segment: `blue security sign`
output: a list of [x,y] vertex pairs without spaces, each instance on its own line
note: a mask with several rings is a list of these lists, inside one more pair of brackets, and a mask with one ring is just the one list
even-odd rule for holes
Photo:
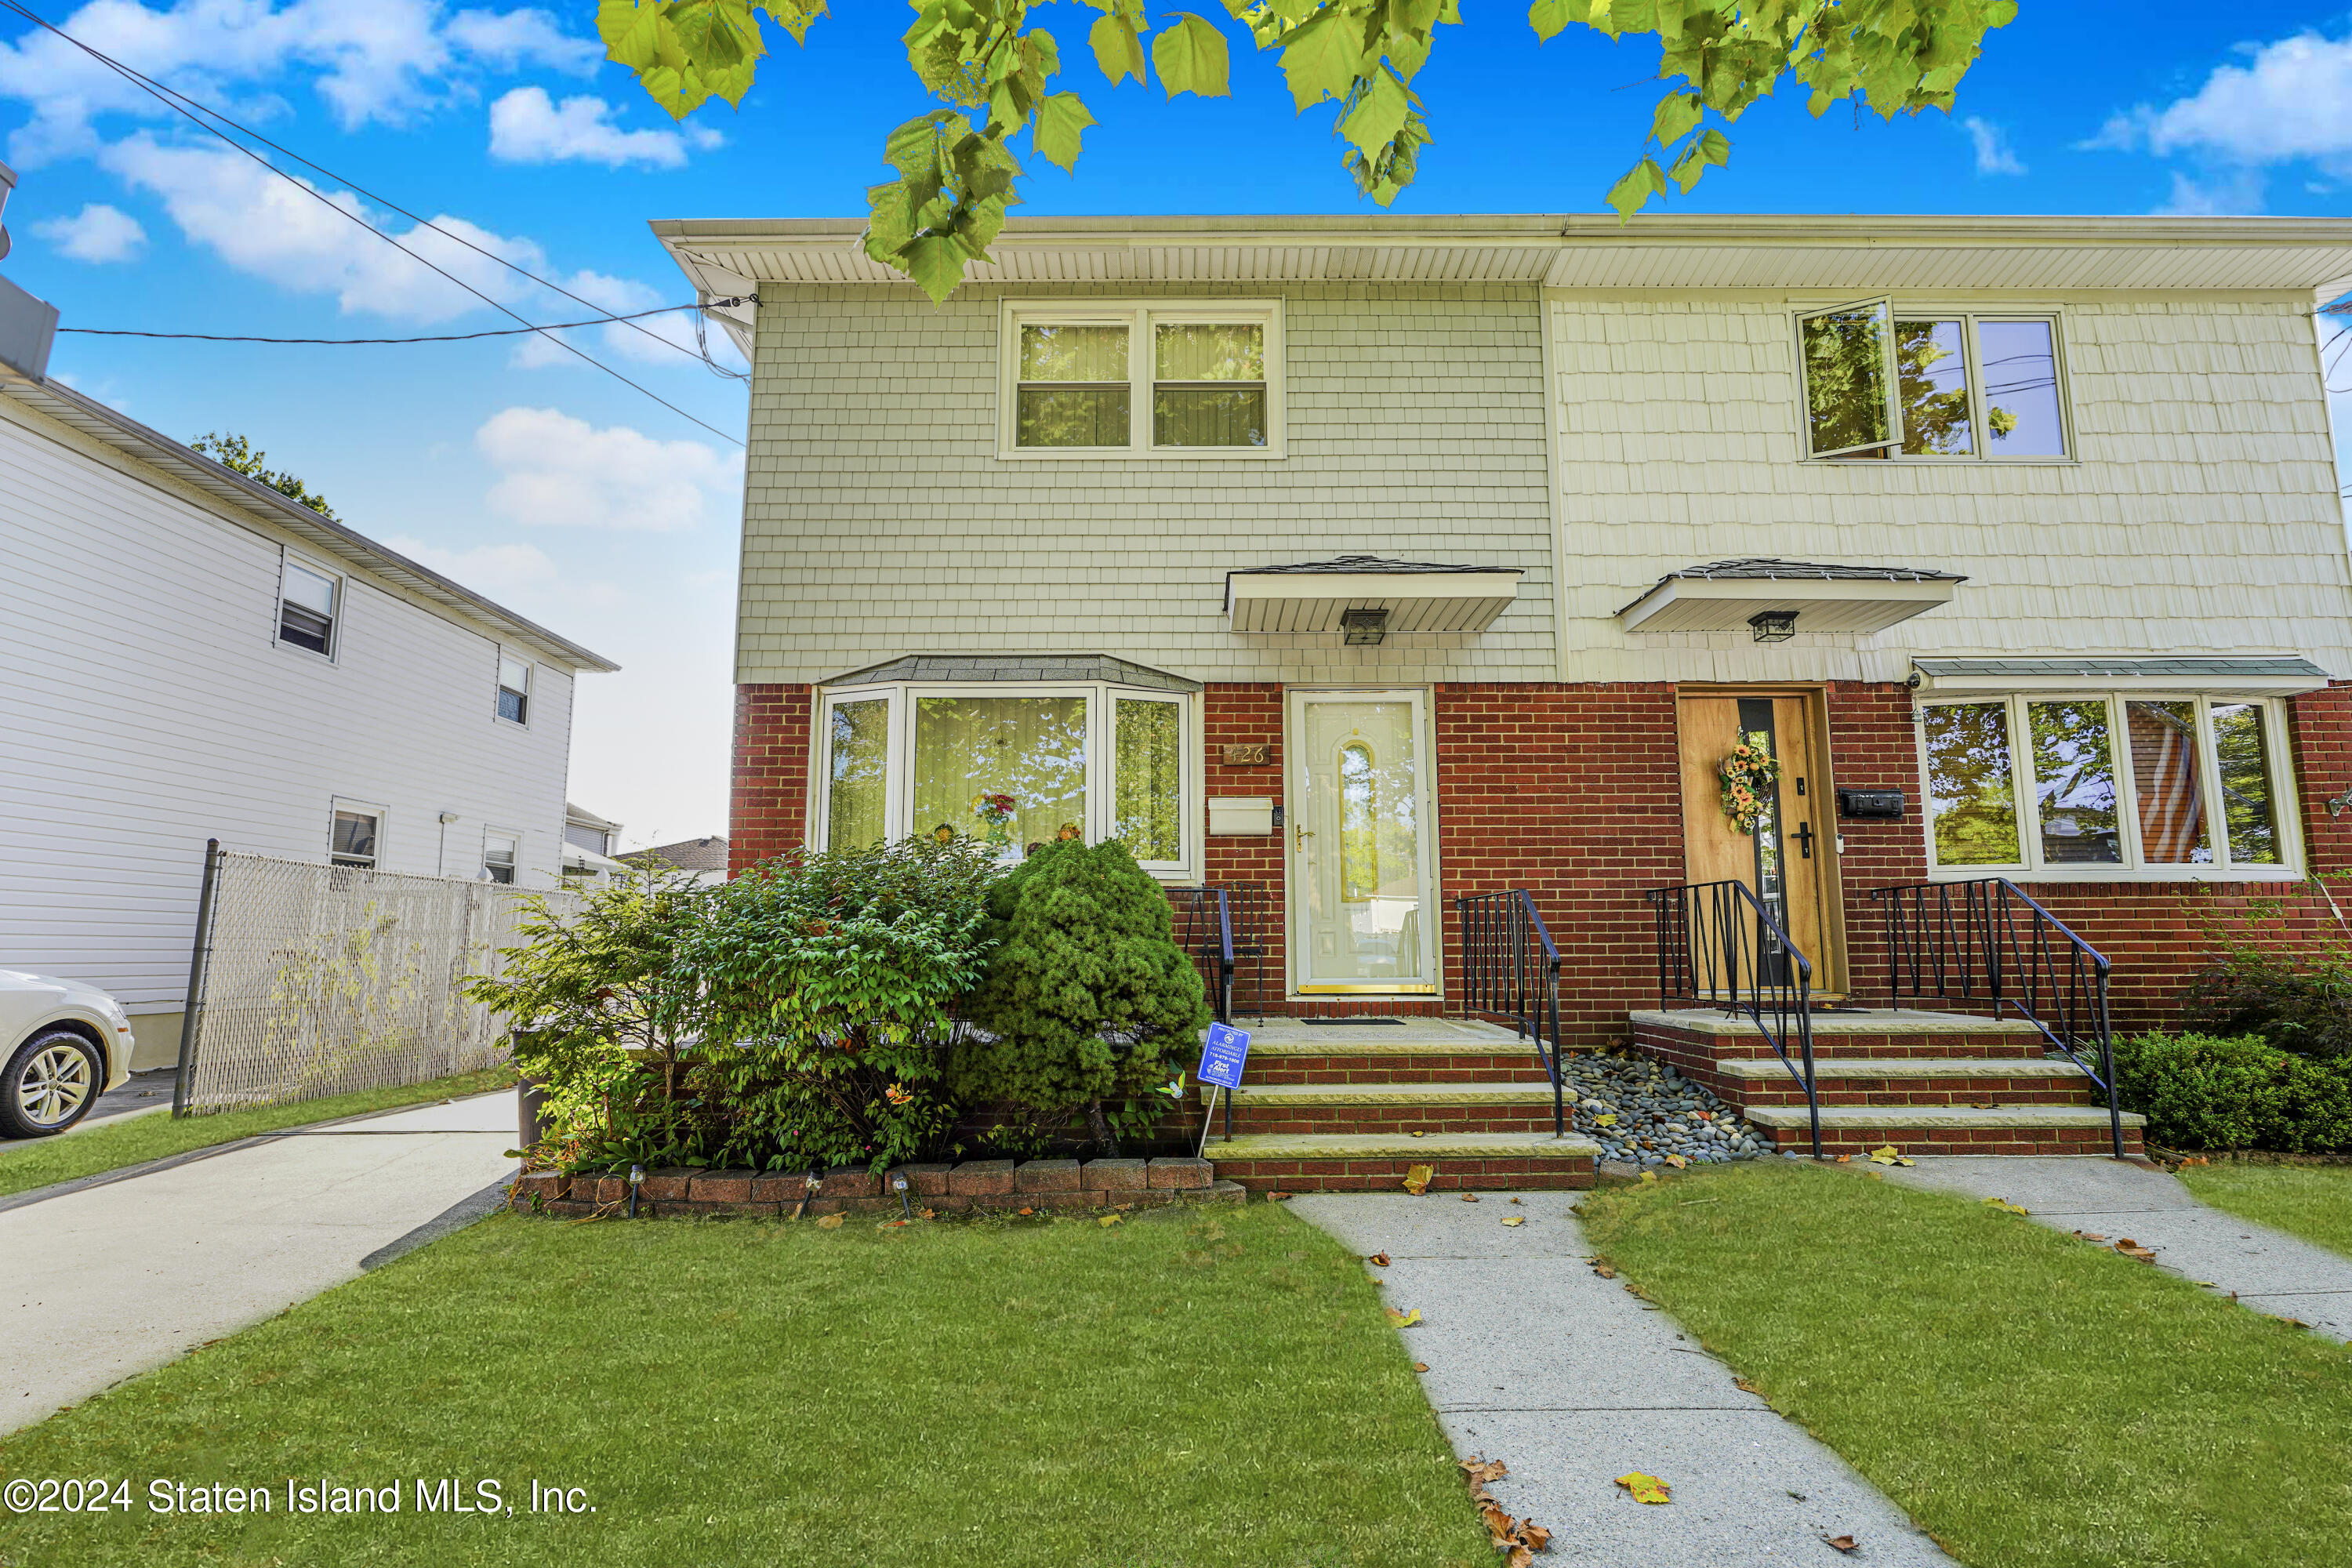
[[1222,1024],[1213,1024],[1208,1027],[1202,1056],[1196,1073],[1199,1080],[1232,1089],[1239,1089],[1251,1039],[1250,1034]]

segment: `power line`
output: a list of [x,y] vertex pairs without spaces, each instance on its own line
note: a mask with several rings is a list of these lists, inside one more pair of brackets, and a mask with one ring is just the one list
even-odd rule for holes
[[[182,96],[153,82],[140,73],[66,33],[14,0],[0,0],[0,6],[16,14],[67,42],[137,85],[226,145],[291,184],[339,215],[357,225],[365,231],[393,247],[427,268],[519,323],[524,328],[544,337],[551,342],[651,399],[686,420],[734,445],[745,445],[740,439],[692,415],[590,355],[553,331],[530,322],[522,315],[429,260],[354,213],[333,201],[323,193],[297,179],[202,118],[194,109],[203,109],[192,100],[180,101]],[[332,179],[336,177],[316,164],[289,152],[290,156]],[[453,239],[457,237],[417,218],[418,223]],[[494,258],[526,277],[532,276],[500,258]],[[282,152],[283,148],[248,131],[248,134]],[[205,108],[203,113],[211,114],[229,124],[236,123]],[[493,254],[458,239],[461,244],[486,256]],[[576,300],[580,298],[548,283],[546,286]],[[394,210],[414,218],[413,215],[394,206]],[[590,304],[593,301],[579,300]]]
[[604,324],[626,323],[648,317],[682,310],[702,310],[756,301],[756,296],[743,296],[708,303],[667,306],[626,315],[611,315],[580,321],[456,334],[381,338],[333,338],[280,337],[60,327],[56,331],[135,338],[276,344],[338,345],[378,345],[449,342],[530,334]]

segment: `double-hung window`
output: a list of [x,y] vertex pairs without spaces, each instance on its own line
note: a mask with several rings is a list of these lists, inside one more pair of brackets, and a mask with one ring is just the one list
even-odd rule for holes
[[499,685],[496,700],[496,716],[517,724],[526,723],[528,719],[532,668],[529,662],[502,653],[499,659]]
[[278,640],[323,655],[332,657],[341,584],[340,578],[287,558],[282,563]]
[[1812,458],[1918,460],[2065,459],[2071,452],[2057,317],[2047,315],[1913,309],[1877,300],[1800,314],[1797,322],[1807,456]]
[[1146,868],[1171,876],[1193,865],[1197,785],[1189,759],[1198,752],[1192,695],[1094,683],[1013,686],[959,684],[872,687],[831,691],[824,697],[813,815],[815,842],[833,849],[854,849],[915,835],[990,844],[1009,864],[1055,840],[1118,838]]
[[1281,312],[1278,303],[1050,304],[1008,301],[1004,308],[1001,454],[1009,457],[1161,456],[1279,456],[1282,445]]
[[2132,693],[2011,695],[1934,702],[1920,709],[1930,864],[1940,874],[2026,873],[2060,878],[2293,879],[2300,865],[2282,707],[2274,700]]

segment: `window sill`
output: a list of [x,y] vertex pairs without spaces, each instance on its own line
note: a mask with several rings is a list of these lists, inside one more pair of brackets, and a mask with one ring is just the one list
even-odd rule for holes
[[1097,461],[1202,459],[1212,461],[1246,461],[1280,459],[1287,455],[1278,444],[1263,447],[999,447],[998,459],[1014,461]]
[[2021,884],[2105,884],[2165,882],[2190,885],[2201,883],[2294,883],[2306,879],[2305,871],[2284,867],[2219,868],[2199,867],[2127,867],[2105,865],[2089,867],[2031,868],[1993,867],[1931,868],[1927,879],[1931,883],[1950,884],[2001,878]]
[[1807,456],[1801,460],[1808,466],[1851,469],[1891,469],[1910,467],[1961,468],[2071,468],[2083,466],[2081,458],[2072,456],[1976,458],[1962,456],[1938,457],[1910,456],[1882,459]]

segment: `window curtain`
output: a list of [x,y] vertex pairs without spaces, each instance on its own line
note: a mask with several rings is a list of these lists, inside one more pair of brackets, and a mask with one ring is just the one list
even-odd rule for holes
[[1181,710],[1174,702],[1120,699],[1116,701],[1115,748],[1116,784],[1114,836],[1121,839],[1139,861],[1174,861],[1181,858]]
[[1009,858],[1061,837],[1084,837],[1086,827],[1087,698],[1072,697],[919,698],[915,726],[913,831],[944,837],[969,837],[1001,847]]

